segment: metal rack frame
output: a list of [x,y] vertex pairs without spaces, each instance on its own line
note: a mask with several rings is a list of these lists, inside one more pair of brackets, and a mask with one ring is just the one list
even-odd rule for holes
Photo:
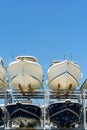
[[[71,101],[74,100],[78,100],[78,102],[82,104],[84,106],[84,102],[83,92],[78,90],[74,91],[69,91],[70,94],[67,95],[63,93],[67,93],[67,91],[59,91],[53,90],[55,91],[49,90],[47,92],[46,90],[45,97],[45,103],[49,105],[51,102],[55,102],[55,100],[58,101],[62,101],[60,100],[66,101],[64,100],[70,99]],[[78,129],[76,128],[80,129],[84,129],[84,107],[83,107],[82,106],[81,112],[81,116],[79,124],[75,124],[78,125],[74,127],[77,127],[73,129]],[[65,128],[57,128],[59,127],[55,128],[55,125],[53,124],[52,126],[50,125],[50,129],[54,128],[55,129],[63,129]],[[49,121],[48,125],[48,127],[50,123],[51,125],[51,123],[49,120],[48,123]],[[43,125],[46,126],[46,124]],[[71,130],[71,128],[69,129]]]
[[[36,99],[40,100],[41,100],[41,101],[44,106],[44,117],[42,121],[44,122],[42,123],[40,128],[36,128],[36,129],[49,130],[87,130],[86,122],[87,118],[87,90],[83,89],[85,90],[79,91],[80,90],[74,91],[70,91],[70,93],[73,93],[69,95],[71,96],[65,96],[61,94],[59,95],[60,94],[56,91],[48,90],[42,90],[44,89],[38,90],[32,93],[32,96],[31,93],[26,93],[26,95],[24,96],[19,92],[12,91],[11,89],[7,89],[6,92],[0,92],[0,100],[4,99],[2,100],[4,100],[4,105],[9,104],[7,103],[12,103],[14,101],[25,99],[32,97],[32,98],[38,100]],[[58,100],[62,99],[63,100],[67,99],[70,98],[71,100],[75,99],[79,100],[79,102],[83,104],[83,108],[81,113],[82,117],[80,121],[80,124],[75,128],[55,128],[54,125],[52,126],[49,124],[51,123],[48,118],[48,121],[46,116],[45,112],[46,114],[46,109],[45,109],[47,105],[49,105],[52,100]],[[15,129],[11,126],[13,125],[9,123],[12,123],[10,122],[7,124],[6,125],[7,115],[9,116],[7,112],[5,107],[4,106],[5,114],[5,122],[3,127],[4,128],[0,127],[0,130],[6,130],[8,129],[10,130]],[[47,124],[50,127],[46,127]],[[46,121],[47,119],[47,123]],[[27,128],[25,129],[27,130]],[[29,129],[31,129],[30,127]],[[8,127],[9,125],[9,128]]]

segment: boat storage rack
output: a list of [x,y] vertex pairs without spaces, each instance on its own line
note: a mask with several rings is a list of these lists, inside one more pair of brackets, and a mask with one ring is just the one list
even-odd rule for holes
[[[35,91],[31,93],[29,92],[23,93],[23,94],[19,92],[13,91],[10,89],[8,89],[4,92],[0,92],[0,102],[3,102],[4,105],[2,106],[4,110],[4,125],[2,126],[0,126],[0,130],[28,130],[46,130],[87,130],[87,90],[83,89],[85,90],[68,91],[57,91],[55,90],[53,91],[49,89],[50,90],[45,90],[43,89],[39,90],[35,90]],[[42,113],[40,125],[36,127],[22,128],[19,127],[21,126],[16,125],[10,120],[10,116],[8,112],[7,111],[5,106],[10,103],[12,103],[20,101],[26,101],[28,100],[35,100],[36,103],[41,107]],[[50,121],[48,111],[47,109],[49,104],[54,103],[52,102],[68,101],[70,100],[71,101],[77,101],[82,104],[81,115],[79,122],[74,125],[73,128],[62,128],[58,126],[56,126],[51,122]]]

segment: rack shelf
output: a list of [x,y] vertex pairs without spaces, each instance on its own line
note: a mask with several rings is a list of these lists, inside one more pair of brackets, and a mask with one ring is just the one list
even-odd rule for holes
[[[19,100],[34,99],[40,101],[40,104],[38,105],[44,106],[43,111],[43,118],[41,118],[41,124],[38,129],[36,126],[35,130],[86,130],[87,128],[87,124],[86,126],[87,122],[87,90],[83,89],[85,90],[80,91],[76,90],[78,91],[72,91],[74,92],[71,91],[69,96],[61,95],[63,94],[57,95],[59,94],[55,91],[47,90],[38,90],[33,92],[32,94],[28,92],[28,93],[21,94],[23,93],[19,92],[13,91],[9,89],[5,92],[0,92],[0,100],[4,99],[4,105],[6,105],[6,104],[15,102]],[[47,119],[46,114],[46,110],[47,104],[48,106],[51,102],[55,101],[66,100],[66,99],[77,100],[82,104],[83,104],[83,107],[81,113],[81,117],[80,124],[75,128],[59,128],[57,127],[56,129],[54,125],[51,126],[51,122],[49,120],[49,116]],[[12,126],[11,122],[8,123],[7,121],[9,118],[9,116],[7,112],[5,107],[4,106],[5,117],[5,121],[4,126],[0,127],[0,130],[12,130],[14,129],[19,130],[23,130],[24,128],[19,128]],[[28,129],[34,130],[33,129],[29,128]],[[26,127],[26,129],[27,130],[27,129]]]

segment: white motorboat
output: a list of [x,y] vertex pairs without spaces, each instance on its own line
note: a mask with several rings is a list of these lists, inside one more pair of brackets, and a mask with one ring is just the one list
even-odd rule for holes
[[4,62],[2,58],[0,58],[0,89],[2,89],[2,90],[6,88],[7,86],[8,80],[6,72],[6,68]]
[[36,58],[32,56],[18,56],[17,58],[16,56],[16,61],[10,63],[8,67],[8,73],[10,74],[11,82],[12,80],[12,85],[15,91],[16,90],[22,92],[30,92],[36,89],[40,89],[43,85],[43,72],[42,67],[38,62]]
[[81,70],[78,64],[72,61],[68,60],[63,60],[65,61],[53,61],[53,63],[49,68],[47,74],[47,80],[46,82],[49,88],[51,89],[66,90],[74,90],[78,85],[79,87],[79,80],[81,79],[82,73],[81,75]]

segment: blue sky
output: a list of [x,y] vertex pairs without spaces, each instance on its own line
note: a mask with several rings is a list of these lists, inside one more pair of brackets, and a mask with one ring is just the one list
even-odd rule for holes
[[[85,0],[33,0],[4,0],[0,1],[0,55],[4,60],[7,65],[12,61],[11,57],[14,56],[14,57],[20,55],[32,55],[38,58],[39,63],[42,65],[44,72],[44,76],[46,81],[47,74],[47,70],[53,59],[61,60],[64,59],[64,55],[69,58],[73,56],[78,63],[79,61],[82,70],[83,76],[81,80],[81,84],[86,79],[87,75],[87,1]],[[44,80],[44,87],[46,87],[45,82]]]

